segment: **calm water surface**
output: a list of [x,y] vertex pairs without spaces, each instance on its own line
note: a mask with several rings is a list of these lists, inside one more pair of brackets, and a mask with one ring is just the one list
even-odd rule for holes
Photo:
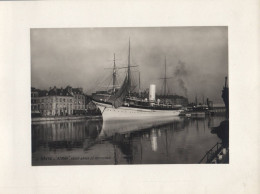
[[190,119],[178,117],[174,119],[156,121],[152,120],[148,121],[121,121],[103,121],[100,119],[93,120],[93,119],[86,120],[59,122],[53,122],[32,124],[32,165],[71,165],[104,164],[174,164],[197,163],[212,146],[221,141],[216,134],[211,134],[211,127],[217,126],[226,118],[222,117],[214,117],[202,119]]

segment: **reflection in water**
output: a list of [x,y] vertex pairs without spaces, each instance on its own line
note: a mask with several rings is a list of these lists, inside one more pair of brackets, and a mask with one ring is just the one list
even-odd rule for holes
[[32,125],[32,153],[34,153],[37,149],[41,147],[48,148],[51,150],[63,149],[70,150],[73,148],[78,148],[83,147],[85,150],[93,144],[100,133],[102,128],[102,120],[83,120],[85,121],[64,122],[60,122]]
[[216,134],[217,134],[217,135],[222,141],[222,145],[224,148],[228,148],[229,146],[229,120],[225,120],[223,121],[218,125],[220,126],[214,127],[213,126],[211,133]]
[[186,119],[177,117],[165,120],[161,119],[159,121],[149,120],[143,121],[139,120],[131,121],[113,121],[113,122],[98,120],[86,120],[76,121],[56,122],[32,125],[32,165],[69,165],[92,164],[144,164],[197,163],[205,153],[209,149],[217,142],[221,141],[216,135],[211,133],[211,128],[215,123],[219,123],[224,118],[217,117],[202,119]]
[[152,129],[151,131],[150,138],[152,150],[156,152],[158,147],[157,146],[157,135],[155,129]]

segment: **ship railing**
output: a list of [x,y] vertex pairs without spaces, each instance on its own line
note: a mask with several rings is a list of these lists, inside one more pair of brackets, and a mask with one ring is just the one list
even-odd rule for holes
[[214,160],[213,159],[217,157],[218,154],[221,150],[223,148],[222,143],[217,142],[211,149],[207,151],[205,155],[203,157],[198,163],[212,163],[210,162]]

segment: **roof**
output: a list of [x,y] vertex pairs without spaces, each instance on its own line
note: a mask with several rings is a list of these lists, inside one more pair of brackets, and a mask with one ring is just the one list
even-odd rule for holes
[[64,88],[66,89],[60,88],[58,88],[54,87],[53,89],[49,90],[49,92],[45,95],[52,96],[73,96],[72,92],[68,89],[70,88]]
[[75,94],[79,94],[83,95],[83,89],[81,88],[72,88],[72,93]]
[[37,92],[39,93],[39,97],[44,96],[74,96],[75,94],[79,94],[84,95],[83,90],[82,88],[73,88],[69,86],[68,85],[65,89],[61,88],[56,88],[56,86],[53,86],[55,87],[49,89],[49,91],[47,90],[43,90],[37,89],[33,87],[31,87],[31,92]]
[[33,87],[31,87],[31,92],[40,92],[44,90],[37,89]]

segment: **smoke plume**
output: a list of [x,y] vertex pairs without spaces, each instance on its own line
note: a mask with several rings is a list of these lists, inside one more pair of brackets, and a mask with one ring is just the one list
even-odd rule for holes
[[187,97],[187,87],[186,89],[185,84],[182,78],[178,78],[179,87],[183,90],[185,97]]
[[185,85],[185,83],[183,79],[188,76],[188,72],[186,68],[185,63],[183,61],[179,60],[174,72],[175,77],[178,82],[178,85],[183,92],[186,98],[187,96],[188,91]]

